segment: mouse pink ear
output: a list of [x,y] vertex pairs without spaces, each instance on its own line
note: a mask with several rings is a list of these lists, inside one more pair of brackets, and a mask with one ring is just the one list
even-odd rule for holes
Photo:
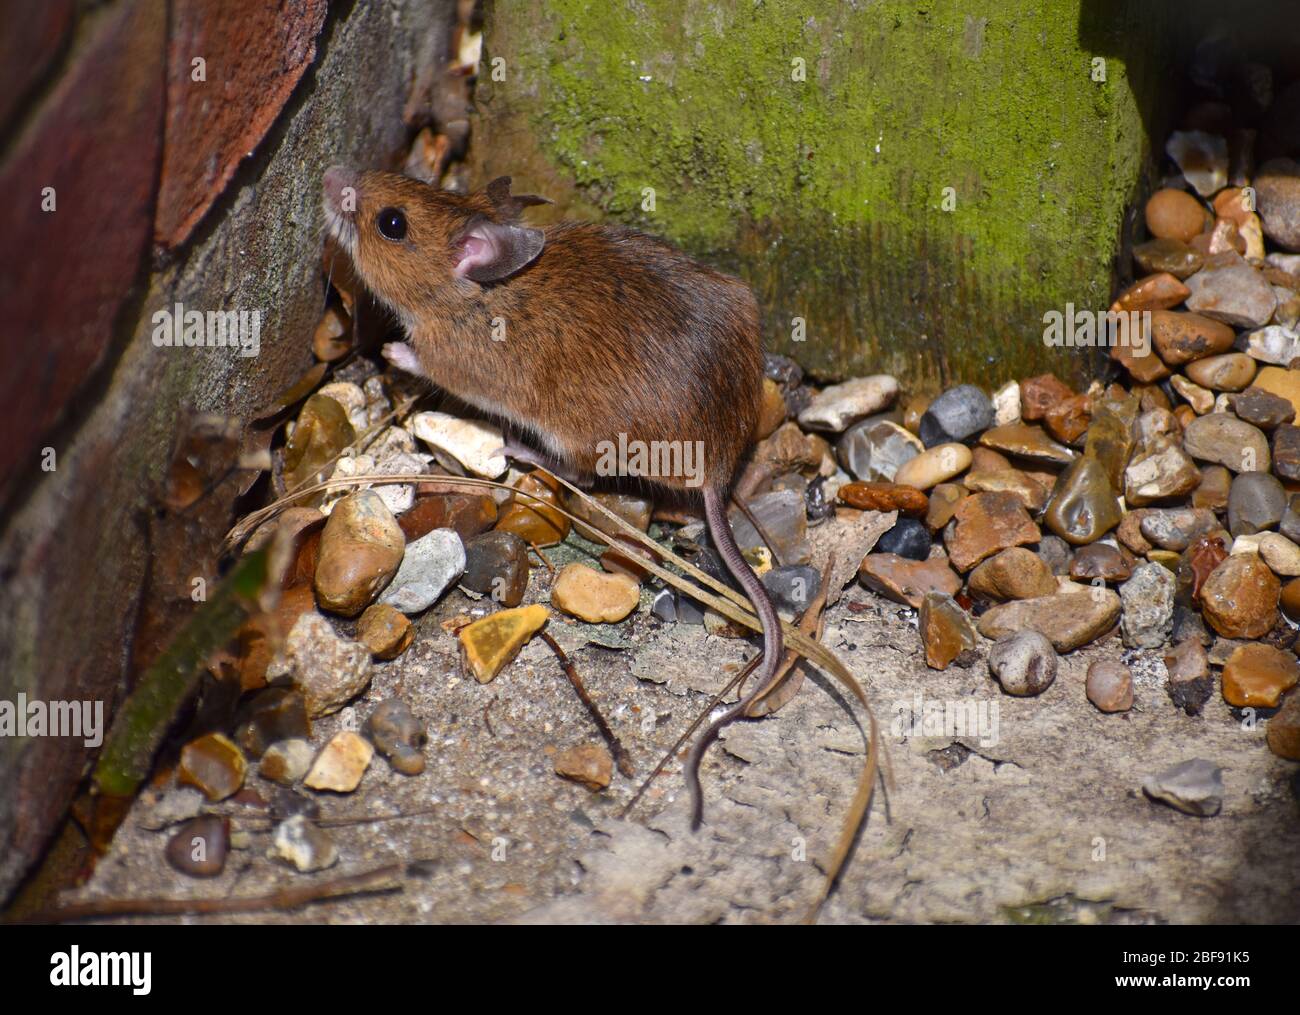
[[469,223],[457,244],[454,274],[478,282],[492,282],[505,278],[524,267],[540,254],[544,245],[544,234],[541,230],[493,222],[485,216],[477,215]]

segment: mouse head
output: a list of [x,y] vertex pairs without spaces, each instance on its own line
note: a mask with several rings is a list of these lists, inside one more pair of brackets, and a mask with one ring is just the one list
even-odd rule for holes
[[375,171],[359,172],[335,166],[323,175],[326,226],[336,241],[347,250],[364,282],[376,295],[399,310],[477,289],[478,285],[497,282],[522,269],[541,253],[545,239],[542,231],[518,225],[516,220],[528,206],[546,201],[531,195],[510,195],[510,177],[496,179],[480,192],[462,196],[401,175]]

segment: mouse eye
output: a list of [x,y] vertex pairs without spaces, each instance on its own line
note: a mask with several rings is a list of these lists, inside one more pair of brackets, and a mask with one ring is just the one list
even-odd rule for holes
[[407,235],[407,221],[403,212],[399,208],[387,207],[380,210],[376,217],[376,225],[381,235],[385,238],[392,241],[402,241]]

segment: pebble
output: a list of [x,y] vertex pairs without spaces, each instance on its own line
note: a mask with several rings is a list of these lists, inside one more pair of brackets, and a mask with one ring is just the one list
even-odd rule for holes
[[286,489],[297,489],[328,478],[332,474],[335,460],[355,441],[355,432],[342,405],[334,399],[320,394],[313,394],[304,404],[289,435],[284,454],[284,481]]
[[1078,545],[1094,542],[1121,522],[1123,513],[1106,468],[1093,454],[1085,454],[1061,473],[1044,512],[1043,521],[1051,531],[1068,542]]
[[1050,686],[1058,675],[1059,659],[1051,641],[1041,633],[1031,630],[1019,630],[999,637],[989,652],[988,663],[991,672],[1001,685],[1004,692],[1016,696],[1032,696],[1040,694]]
[[405,615],[387,603],[377,603],[367,608],[358,622],[356,633],[357,639],[377,660],[393,660],[409,647],[414,637],[414,627]]
[[1300,427],[1289,424],[1284,424],[1277,427],[1274,432],[1272,447],[1273,468],[1277,475],[1290,480],[1300,480]]
[[1259,213],[1265,234],[1287,250],[1300,250],[1300,165],[1288,158],[1277,158],[1265,162],[1259,167],[1254,182]]
[[980,388],[967,384],[948,389],[935,398],[921,417],[919,435],[924,445],[929,448],[948,443],[968,441],[994,424],[995,414],[991,400]]
[[1203,231],[1207,217],[1206,211],[1195,198],[1183,191],[1170,188],[1164,188],[1154,192],[1145,205],[1145,221],[1152,236],[1163,239],[1176,240],[1185,243]]
[[628,575],[604,573],[582,563],[571,563],[561,571],[554,584],[551,594],[552,605],[563,612],[591,623],[614,623],[623,620],[635,610],[639,603],[640,585]]
[[355,732],[344,730],[335,734],[317,756],[304,780],[304,785],[315,790],[349,793],[356,789],[373,757],[374,749],[370,743]]
[[762,396],[759,414],[754,433],[754,440],[765,439],[787,420],[788,408],[781,386],[770,377],[763,377]]
[[1191,493],[1201,484],[1202,474],[1177,440],[1164,437],[1154,437],[1138,447],[1124,472],[1125,497],[1128,504],[1137,507],[1172,498],[1181,497]]
[[880,536],[875,549],[882,553],[893,554],[918,561],[925,560],[929,555],[931,547],[931,537],[929,531],[922,522],[914,518],[900,518],[893,527]]
[[924,446],[918,438],[894,421],[877,417],[855,424],[846,431],[836,444],[836,456],[841,465],[859,481],[895,481],[898,468],[924,451]]
[[235,740],[248,757],[261,757],[271,744],[284,739],[310,736],[310,724],[303,695],[293,687],[265,687],[238,709],[236,723]]
[[1008,602],[991,608],[980,617],[977,626],[983,636],[994,639],[1022,630],[1035,630],[1049,638],[1058,652],[1067,652],[1093,641],[1110,631],[1120,618],[1121,600],[1115,592],[1093,586],[1086,589],[1059,591],[1051,596]]
[[734,538],[743,551],[765,546],[765,537],[772,541],[771,550],[785,563],[809,563],[811,559],[811,546],[808,540],[807,514],[802,494],[789,489],[773,491],[751,498],[748,504],[750,511],[758,520],[763,530],[762,536],[743,513],[734,508],[729,512]]
[[192,877],[215,877],[223,872],[230,846],[230,818],[214,815],[201,815],[184,823],[167,842],[165,854],[170,865],[178,871]]
[[918,610],[926,593],[935,592],[954,595],[961,590],[962,582],[943,556],[917,562],[893,554],[871,553],[864,558],[859,569],[858,578],[863,587]]
[[521,604],[527,589],[530,571],[527,545],[520,537],[510,532],[491,532],[476,536],[467,542],[465,548],[465,569],[460,581],[463,587],[477,593],[491,596],[494,601],[505,607],[515,607]]
[[1020,391],[1021,418],[1025,423],[1040,421],[1053,406],[1073,396],[1073,390],[1053,374],[1047,373],[1022,380],[1019,385]]
[[[1231,483],[1228,500],[1228,531],[1234,536],[1249,535],[1275,528],[1279,524],[1288,502],[1288,496],[1281,483],[1276,477],[1264,472],[1245,472],[1236,476]],[[1300,427],[1295,430],[1300,436]]]
[[927,665],[941,671],[954,662],[966,667],[977,659],[978,636],[971,619],[951,595],[939,592],[929,592],[924,596],[919,610],[918,625]]
[[1140,278],[1118,296],[1111,308],[1114,312],[1123,312],[1167,309],[1182,303],[1190,293],[1186,286],[1175,276],[1165,271]]
[[275,662],[268,669],[268,680],[274,681],[284,677],[290,680],[302,694],[309,719],[316,719],[337,711],[368,687],[372,674],[370,652],[364,645],[340,636],[326,619],[314,611],[301,615],[287,638],[283,659]]
[[309,873],[326,869],[334,865],[338,859],[337,848],[329,834],[309,821],[304,815],[298,814],[283,821],[275,829],[269,856],[289,862],[298,872]]
[[309,770],[315,753],[308,740],[301,738],[290,738],[273,743],[263,755],[259,763],[259,775],[268,780],[283,785],[291,785],[304,777]]
[[1183,176],[1202,197],[1210,197],[1222,190],[1228,184],[1228,144],[1223,136],[1196,130],[1172,132],[1166,142],[1165,151],[1179,168]]
[[1188,404],[1197,415],[1204,415],[1212,411],[1215,406],[1215,399],[1213,393],[1198,385],[1182,375],[1174,375],[1170,380],[1170,385]]
[[1062,465],[1070,463],[1077,457],[1075,452],[1054,440],[1040,427],[1021,423],[995,427],[985,432],[980,439],[982,446],[1050,465]]
[[398,517],[398,522],[408,542],[416,540],[433,530],[447,528],[454,530],[465,541],[492,528],[498,518],[498,506],[491,496],[483,495],[444,492],[418,495],[413,506]]
[[1233,352],[1208,357],[1191,362],[1185,368],[1186,375],[1197,384],[1215,391],[1240,392],[1250,384],[1254,377],[1257,368],[1253,358],[1243,353]]
[[1067,575],[1070,567],[1071,551],[1068,543],[1054,534],[1044,534],[1037,545],[1037,553],[1049,567],[1053,575],[1061,576]]
[[1080,439],[1086,431],[1091,421],[1092,402],[1088,395],[1076,395],[1064,400],[1048,410],[1044,417],[1044,424],[1049,433],[1058,440],[1071,445]]
[[810,403],[798,416],[798,422],[809,429],[838,432],[843,431],[848,425],[888,406],[898,393],[898,381],[887,374],[849,380],[844,383],[830,386],[815,395]]
[[1145,778],[1142,785],[1143,791],[1151,798],[1194,816],[1207,817],[1218,814],[1221,809],[1223,793],[1222,769],[1207,760],[1197,758],[1178,764]]
[[1128,667],[1118,662],[1106,660],[1096,660],[1088,668],[1085,687],[1088,700],[1099,710],[1105,713],[1126,712],[1132,708],[1134,701],[1132,675]]
[[[653,510],[652,500],[626,493],[601,491],[590,494],[592,499],[635,529],[644,532],[648,530]],[[620,535],[622,531],[614,522],[603,515],[584,498],[566,491],[563,498],[567,510],[584,522],[576,527],[579,535],[591,541],[600,542],[594,530],[615,536]]]
[[1220,529],[1199,536],[1192,542],[1184,553],[1179,565],[1178,574],[1180,583],[1187,588],[1193,601],[1199,602],[1200,591],[1206,580],[1228,555],[1227,545],[1228,535]]
[[1300,413],[1300,370],[1292,370],[1274,366],[1267,366],[1258,371],[1253,386],[1276,395],[1286,400]]
[[1003,425],[1018,422],[1021,417],[1020,394],[1020,385],[1014,381],[1008,381],[992,395],[992,402],[994,409],[994,425]]
[[497,479],[506,472],[509,464],[505,455],[502,431],[498,427],[483,421],[462,419],[443,412],[419,412],[410,417],[406,424],[407,428],[433,451],[443,466],[449,468],[460,467],[470,474],[489,479]]
[[945,540],[952,565],[960,572],[968,571],[981,561],[1008,547],[1037,543],[1042,534],[1013,493],[976,493],[963,500],[955,511],[952,524],[945,531]]
[[554,758],[554,771],[562,777],[579,783],[594,791],[600,791],[607,787],[611,781],[613,770],[613,759],[608,749],[602,744],[585,744],[558,751]]
[[1243,336],[1245,343],[1245,352],[1249,357],[1262,362],[1286,367],[1295,359],[1300,356],[1300,332],[1277,324],[1273,324],[1247,333]]
[[1204,466],[1200,471],[1200,481],[1192,496],[1192,507],[1221,512],[1226,510],[1233,475],[1225,468],[1219,465]]
[[962,444],[948,443],[933,447],[902,464],[895,473],[894,480],[896,484],[913,487],[920,490],[927,490],[957,476],[970,466],[972,458],[971,449]]
[[1220,322],[1199,314],[1169,310],[1152,312],[1151,329],[1152,342],[1162,361],[1170,366],[1181,366],[1199,359],[1229,352],[1234,347],[1235,335],[1233,329]]
[[517,655],[520,650],[547,622],[548,612],[545,606],[534,604],[529,606],[503,610],[473,622],[460,630],[458,634],[466,664],[479,683],[488,683]]
[[222,801],[237,792],[243,785],[247,768],[247,762],[240,748],[223,733],[209,733],[189,742],[182,748],[177,773],[178,784],[195,786],[211,801]]
[[1024,472],[1013,468],[1005,468],[999,471],[969,471],[962,481],[963,485],[972,492],[1007,492],[1016,496],[1027,510],[1035,514],[1043,509],[1048,499],[1048,489]]
[[1184,280],[1202,268],[1204,257],[1183,241],[1171,238],[1157,238],[1132,248],[1134,259],[1142,271],[1147,274],[1168,273],[1180,280]]
[[404,554],[405,538],[393,515],[378,494],[372,490],[362,490],[345,497],[335,505],[322,531],[314,583],[317,601],[322,608],[349,617],[358,615],[390,581],[397,572]]
[[514,533],[527,543],[544,546],[563,541],[571,531],[571,521],[560,511],[559,483],[540,472],[530,472],[520,477],[513,485],[516,491],[502,507],[494,531]]
[[363,732],[397,772],[407,775],[418,775],[424,771],[426,762],[422,749],[428,738],[424,727],[414,715],[407,704],[399,698],[388,698],[379,704],[364,723]]
[[1196,459],[1222,465],[1235,472],[1270,471],[1271,457],[1267,438],[1258,428],[1226,413],[1212,413],[1193,420],[1185,428],[1183,438],[1184,449]]
[[1185,550],[1198,537],[1217,528],[1218,520],[1211,510],[1191,508],[1146,509],[1140,523],[1141,535],[1154,546],[1178,552]]
[[1122,604],[1121,633],[1124,645],[1131,648],[1159,648],[1167,641],[1172,631],[1175,590],[1175,579],[1168,569],[1156,563],[1146,563],[1135,568],[1131,578],[1120,586],[1119,592]]
[[1279,604],[1282,611],[1292,621],[1300,622],[1300,578],[1287,583],[1281,590]]
[[463,572],[465,563],[465,549],[459,536],[453,529],[435,529],[406,546],[405,554],[396,574],[380,596],[378,603],[391,606],[405,614],[419,613],[431,607]]
[[1283,694],[1295,686],[1300,677],[1300,665],[1294,655],[1265,644],[1251,643],[1236,648],[1225,664],[1222,673],[1222,693],[1225,701],[1236,708],[1257,707],[1272,708],[1277,706]]
[[1210,673],[1207,655],[1203,644],[1197,638],[1187,638],[1179,641],[1171,653],[1163,656],[1168,675],[1166,690],[1175,707],[1182,709],[1188,716],[1198,715],[1213,691],[1214,679]]
[[857,509],[885,512],[896,511],[916,517],[924,516],[928,509],[928,497],[919,489],[887,482],[851,482],[840,487],[837,495],[842,502]]
[[793,614],[801,614],[817,596],[820,590],[820,575],[816,569],[808,565],[786,565],[773,568],[762,575],[761,580],[778,609],[787,611]]
[[1233,412],[1243,420],[1262,429],[1269,430],[1295,419],[1296,411],[1294,406],[1286,399],[1257,387],[1252,386],[1232,397],[1230,404]]
[[963,484],[941,483],[931,489],[929,495],[929,504],[925,518],[926,527],[934,532],[944,527],[952,517],[958,505],[970,493]]
[[1300,761],[1300,694],[1292,693],[1287,696],[1280,709],[1266,724],[1266,741],[1270,749],[1276,756],[1295,761]]
[[1200,591],[1200,601],[1204,618],[1215,631],[1227,638],[1261,638],[1272,629],[1277,621],[1277,609],[1281,588],[1280,583],[1264,563],[1253,555],[1232,555],[1223,560],[1206,579]]
[[1201,271],[1189,277],[1185,282],[1192,293],[1185,302],[1188,309],[1238,328],[1258,328],[1268,323],[1276,309],[1277,299],[1269,283],[1237,253],[1228,251],[1215,254],[1207,259]]
[[967,576],[971,592],[987,598],[1003,600],[1012,599],[1026,599],[1053,595],[1059,585],[1047,563],[1035,553],[1019,546],[1003,550],[980,564]]

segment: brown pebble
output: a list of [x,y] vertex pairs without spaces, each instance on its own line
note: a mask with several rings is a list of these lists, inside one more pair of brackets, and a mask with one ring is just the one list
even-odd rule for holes
[[1104,660],[1096,660],[1089,666],[1086,679],[1086,693],[1090,702],[1102,712],[1110,713],[1127,711],[1132,708],[1134,702],[1131,673],[1128,667],[1114,661]]
[[389,604],[374,604],[366,609],[359,620],[356,633],[358,639],[376,659],[393,660],[410,646],[414,636],[414,627],[406,616]]
[[838,497],[844,503],[857,509],[887,512],[896,510],[906,515],[917,517],[925,515],[929,504],[929,499],[924,492],[915,488],[887,482],[851,482],[840,487]]
[[562,750],[556,754],[554,761],[554,770],[560,776],[580,783],[593,791],[600,791],[608,786],[612,778],[613,762],[611,754],[603,744],[585,744]]
[[169,864],[179,872],[194,877],[214,877],[222,874],[228,854],[230,842],[230,818],[214,815],[202,815],[184,823],[168,841],[165,852]]
[[1238,707],[1275,707],[1283,694],[1295,685],[1300,678],[1300,664],[1293,655],[1264,644],[1245,644],[1235,650],[1224,665],[1222,676],[1222,692],[1226,703]]
[[1208,213],[1198,200],[1185,192],[1171,188],[1161,188],[1151,195],[1145,207],[1145,218],[1148,230],[1157,238],[1170,239],[1187,242],[1201,233],[1207,224]]

